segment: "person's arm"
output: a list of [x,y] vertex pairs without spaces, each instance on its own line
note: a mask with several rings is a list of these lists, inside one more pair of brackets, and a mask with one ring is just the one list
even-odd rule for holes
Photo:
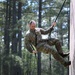
[[31,53],[33,53],[33,51],[30,40],[28,39],[30,38],[29,35],[26,35],[25,37],[25,41],[24,41],[26,49]]
[[52,23],[51,27],[46,30],[41,28],[40,30],[42,34],[46,34],[51,33],[51,31],[55,28],[53,28],[56,24],[56,22]]

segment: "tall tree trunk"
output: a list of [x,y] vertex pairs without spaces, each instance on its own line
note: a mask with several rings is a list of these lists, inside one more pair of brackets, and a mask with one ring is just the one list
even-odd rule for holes
[[7,0],[6,3],[6,12],[5,21],[4,34],[4,48],[5,46],[4,51],[5,49],[4,53],[4,57],[2,63],[2,71],[3,75],[9,75],[9,64],[5,63],[7,60],[7,58],[9,54],[9,44],[10,40],[9,33],[9,25],[10,27],[9,18],[9,8],[10,0]]
[[[18,45],[19,48],[18,51],[19,49],[18,54],[21,58],[22,55],[21,50],[22,43],[21,42],[22,35],[21,30],[21,25],[17,28],[19,28],[18,37]],[[21,18],[21,14],[22,8],[21,10],[22,4],[20,1],[18,4],[18,20],[22,19]]]
[[[41,53],[39,51],[38,55],[37,68],[37,75],[41,75]],[[39,23],[38,24],[40,28],[41,26],[41,18],[42,6],[42,0],[39,0]],[[36,39],[36,41],[37,41],[37,40]]]
[[71,2],[70,7],[70,54],[71,66],[69,68],[70,70],[69,75],[75,75],[75,0],[71,0],[70,4]]
[[[22,36],[21,29],[21,25],[17,27],[19,28],[18,32],[18,56],[22,57],[21,48],[22,45],[21,40]],[[18,4],[18,20],[22,19],[21,18],[21,14],[22,8],[21,10],[22,4],[20,1]],[[21,75],[22,74],[22,70],[21,67],[17,66],[17,69],[16,67],[18,75]]]
[[9,25],[8,20],[9,14],[8,16],[9,10],[9,0],[7,0],[6,5],[6,13],[5,22],[4,35],[4,40],[5,50],[5,54],[7,54],[8,56],[9,52]]
[[13,29],[12,38],[12,53],[17,53],[17,40],[16,35],[16,31],[14,31],[14,29],[16,26],[15,27],[16,21],[16,9],[17,11],[16,6],[16,0],[13,0],[13,17],[12,15],[13,19],[12,23],[13,27],[12,25]]
[[[16,31],[14,30],[16,27],[16,21],[17,13],[16,4],[16,0],[13,0],[12,3],[12,10],[13,8],[12,13],[12,48],[11,53],[13,54],[17,54],[17,40]],[[12,57],[10,64],[11,64],[10,69],[11,67],[10,74],[13,75],[17,75],[17,66],[15,65],[14,67],[14,63],[16,63],[13,59]],[[15,59],[15,58],[14,57],[14,59]]]
[[49,75],[52,75],[52,63],[51,65],[52,61],[51,58],[51,54],[49,54]]
[[[52,75],[52,63],[51,65],[52,61],[51,58],[52,60],[51,55],[50,53],[49,55],[49,75]],[[48,38],[51,38],[51,33],[49,33]],[[49,20],[50,24],[51,26],[51,16]]]

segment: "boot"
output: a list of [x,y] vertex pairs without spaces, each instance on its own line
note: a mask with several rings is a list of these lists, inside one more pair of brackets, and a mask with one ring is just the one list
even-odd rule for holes
[[67,61],[69,62],[65,62],[64,65],[65,67],[69,67],[67,66],[71,65],[71,61]]
[[69,53],[59,53],[63,58],[69,56]]

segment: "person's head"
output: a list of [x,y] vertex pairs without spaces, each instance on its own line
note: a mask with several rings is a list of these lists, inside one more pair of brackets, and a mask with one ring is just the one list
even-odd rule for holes
[[33,20],[32,19],[29,23],[29,28],[33,30],[35,30],[36,24],[37,23]]

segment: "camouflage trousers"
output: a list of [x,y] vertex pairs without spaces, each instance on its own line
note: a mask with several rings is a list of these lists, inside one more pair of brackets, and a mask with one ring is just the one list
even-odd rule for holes
[[[59,53],[63,53],[62,50],[61,45],[59,41],[60,40],[54,39],[48,39],[50,40],[39,42],[37,45],[37,50],[38,52],[42,52],[48,54],[52,54],[54,58],[62,64],[63,64],[63,66],[66,61],[64,59]],[[52,47],[53,45],[57,48],[56,49]]]

